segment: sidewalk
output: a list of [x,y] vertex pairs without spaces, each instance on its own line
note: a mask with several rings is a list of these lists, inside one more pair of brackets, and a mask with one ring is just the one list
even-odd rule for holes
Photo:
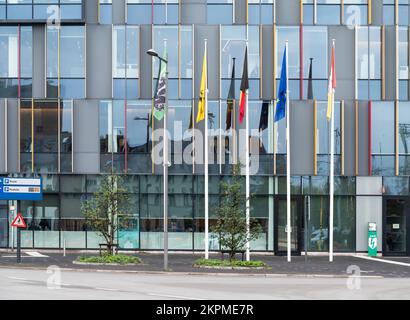
[[[230,274],[280,275],[321,276],[333,276],[344,277],[349,275],[347,272],[348,267],[354,265],[359,267],[361,271],[361,276],[374,277],[399,278],[410,278],[410,266],[404,265],[410,262],[410,258],[398,258],[392,259],[382,258],[374,260],[367,260],[353,256],[335,256],[335,263],[329,263],[327,256],[310,256],[306,265],[304,257],[293,257],[291,264],[287,262],[286,257],[282,257],[266,255],[260,255],[254,256],[254,260],[262,260],[272,269],[260,270],[202,269],[192,267],[194,262],[203,256],[200,254],[195,254],[189,253],[185,254],[175,253],[170,253],[169,258],[169,265],[172,272],[206,274],[217,274],[215,273]],[[16,264],[16,253],[6,252],[0,252],[0,268],[32,268],[45,269],[52,265],[65,269],[126,272],[141,272],[146,273],[159,272],[163,272],[163,257],[162,253],[140,253],[136,255],[143,260],[143,264],[135,266],[99,266],[77,265],[72,262],[83,253],[75,252],[68,252],[65,258],[62,253],[43,251],[34,252],[22,250],[22,264]],[[388,263],[383,263],[384,260],[403,262],[405,263],[400,265]],[[97,253],[88,253],[89,256],[99,254]],[[211,257],[219,258],[219,254]]]

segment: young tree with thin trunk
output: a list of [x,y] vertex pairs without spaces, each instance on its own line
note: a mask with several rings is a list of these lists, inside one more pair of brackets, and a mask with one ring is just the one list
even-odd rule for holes
[[107,248],[107,254],[112,255],[116,239],[117,232],[126,222],[130,215],[131,208],[130,201],[127,189],[124,186],[123,178],[117,175],[111,174],[104,177],[98,190],[91,199],[84,201],[82,205],[82,211],[85,217],[87,226],[90,227],[102,235],[106,242]]
[[246,215],[246,198],[243,192],[243,178],[240,174],[241,165],[239,164],[234,166],[232,178],[227,182],[222,182],[220,186],[222,199],[220,206],[216,208],[217,218],[217,224],[211,228],[212,232],[218,235],[220,247],[224,250],[228,250],[230,254],[230,260],[234,260],[236,252],[245,250],[248,239],[252,241],[258,238],[262,232],[262,228],[258,221],[254,219],[251,219],[250,226],[250,233],[247,232]]

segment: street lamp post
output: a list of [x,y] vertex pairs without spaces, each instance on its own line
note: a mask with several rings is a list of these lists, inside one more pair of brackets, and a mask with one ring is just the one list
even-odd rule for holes
[[168,134],[167,129],[168,107],[168,61],[159,55],[154,49],[147,50],[147,54],[154,58],[157,58],[161,61],[166,64],[166,85],[165,100],[164,125],[163,124],[164,131],[164,135],[163,140],[164,144],[163,155],[163,168],[164,180],[163,184],[164,188],[163,192],[164,196],[164,271],[168,271],[168,209],[168,169],[169,165],[168,156]]

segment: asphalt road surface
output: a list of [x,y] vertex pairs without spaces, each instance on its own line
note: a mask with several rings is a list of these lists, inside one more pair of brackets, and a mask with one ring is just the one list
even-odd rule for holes
[[320,299],[410,299],[410,278],[395,279],[378,277],[347,278],[272,276],[268,277],[259,275],[248,276],[244,275],[215,275],[155,274],[108,272],[66,271],[60,272],[40,270],[16,269],[0,268],[0,299],[7,300],[27,299],[54,300],[89,300],[121,299],[130,300],[245,300]]

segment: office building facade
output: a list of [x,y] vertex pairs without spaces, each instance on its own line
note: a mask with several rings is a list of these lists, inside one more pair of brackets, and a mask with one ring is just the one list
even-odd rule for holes
[[[118,242],[122,249],[161,250],[163,242],[162,167],[152,161],[154,131],[162,122],[151,123],[152,98],[158,76],[159,63],[145,53],[151,48],[162,54],[166,46],[169,64],[169,127],[172,153],[169,182],[170,246],[172,250],[204,250],[204,167],[198,162],[180,161],[186,148],[198,148],[193,129],[203,132],[203,124],[195,124],[195,110],[199,96],[205,39],[209,54],[209,126],[211,130],[212,156],[218,160],[210,165],[210,206],[211,226],[215,221],[215,208],[220,201],[220,182],[230,177],[233,162],[239,155],[236,132],[244,127],[239,121],[238,102],[246,45],[249,53],[249,106],[252,153],[258,154],[258,170],[251,178],[251,216],[261,223],[264,232],[252,244],[252,250],[280,254],[286,250],[286,146],[284,121],[274,124],[274,115],[285,41],[289,40],[289,78],[290,96],[293,250],[296,255],[304,249],[306,231],[309,251],[326,253],[329,248],[329,127],[326,117],[331,40],[336,42],[337,87],[335,109],[335,183],[334,248],[336,252],[363,252],[367,250],[367,229],[370,222],[377,222],[379,251],[386,255],[410,255],[410,172],[409,25],[410,13],[408,0],[240,0],[30,0],[20,1],[0,0],[0,176],[42,176],[44,185],[44,200],[40,202],[21,202],[19,209],[27,221],[29,227],[21,233],[24,248],[49,249],[96,249],[102,240],[86,223],[80,204],[97,190],[102,176],[113,171],[123,176],[132,201],[131,217],[118,233]],[[9,208],[10,203],[0,201],[0,248],[12,247]],[[234,65],[235,97],[229,95]],[[218,250],[218,242],[211,236],[211,249]],[[231,122],[227,110],[232,102],[234,106]],[[313,97],[308,96],[309,81],[313,87]]]

